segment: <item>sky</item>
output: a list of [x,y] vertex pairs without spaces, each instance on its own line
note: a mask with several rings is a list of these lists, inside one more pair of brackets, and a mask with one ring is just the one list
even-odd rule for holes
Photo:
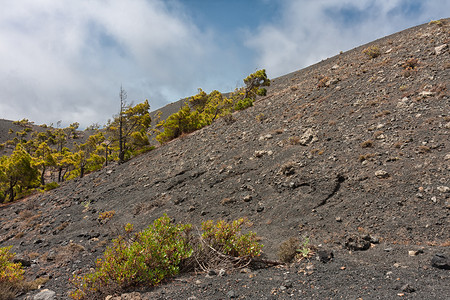
[[82,129],[94,123],[103,125],[119,111],[119,93],[121,85],[127,93],[127,103],[136,104],[148,100],[153,111],[167,104],[196,94],[199,87],[208,92],[215,90],[227,92],[241,86],[243,78],[259,69],[265,68],[270,79],[298,70],[352,48],[410,27],[449,16],[450,0],[172,0],[0,0],[0,114],[0,118],[14,120],[26,118],[38,124],[55,124],[61,120],[64,127],[78,121]]

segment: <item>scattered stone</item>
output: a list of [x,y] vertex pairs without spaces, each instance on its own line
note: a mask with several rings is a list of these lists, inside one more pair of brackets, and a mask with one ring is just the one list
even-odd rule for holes
[[331,69],[333,70],[337,70],[339,67],[340,66],[336,64],[334,65],[333,65]]
[[353,234],[351,234],[346,237],[344,247],[350,250],[357,251],[363,251],[369,249],[371,244],[370,241],[360,236]]
[[231,290],[227,293],[227,297],[231,299],[232,298],[237,298],[237,296],[235,292],[236,291]]
[[394,249],[392,247],[388,247],[383,250],[386,252],[390,252]]
[[14,258],[13,262],[15,263],[19,263],[24,267],[30,267],[32,263],[30,260],[23,258],[15,257],[17,258]]
[[319,250],[317,253],[318,257],[318,260],[322,262],[322,263],[326,263],[333,259],[334,255],[332,251],[324,250]]
[[436,56],[437,55],[439,55],[443,53],[445,49],[446,50],[448,48],[448,44],[444,44],[439,46],[438,46],[434,48]]
[[314,131],[310,128],[308,128],[299,139],[299,144],[305,146],[312,143],[316,141],[318,141],[318,139]]
[[291,281],[289,280],[285,280],[284,282],[284,286],[287,288],[292,288],[293,285]]
[[373,244],[379,244],[380,242],[380,238],[377,236],[370,236],[370,242]]
[[269,156],[273,154],[273,151],[269,150],[270,151],[262,150],[257,150],[254,152],[254,156],[257,158],[260,158],[265,155],[269,155]]
[[227,275],[225,270],[224,269],[220,269],[218,275],[218,276],[222,277]]
[[214,270],[213,269],[209,270],[207,275],[212,276],[216,276],[217,274],[218,273]]
[[35,300],[52,300],[56,299],[55,295],[57,294],[53,291],[48,289],[44,289],[35,295],[32,299]]
[[421,98],[425,98],[433,96],[435,93],[428,91],[423,91],[419,93],[419,97]]
[[268,140],[273,138],[274,137],[270,134],[267,134],[259,137],[259,141]]
[[446,193],[450,192],[450,187],[444,186],[439,186],[438,185],[437,190],[442,193]]
[[328,80],[325,84],[326,87],[330,87],[328,86],[336,84],[341,80],[338,79],[340,78],[335,78]]
[[416,256],[423,253],[423,250],[421,249],[417,250],[412,250],[408,251],[408,255],[411,256]]
[[407,293],[411,293],[415,292],[415,289],[408,284],[406,284],[401,287],[401,291]]
[[338,222],[342,222],[342,218],[341,217],[337,217],[334,219]]
[[390,176],[389,173],[383,170],[379,170],[375,172],[375,176],[379,178],[388,178]]
[[256,211],[258,212],[262,212],[264,210],[264,206],[258,206]]
[[246,202],[250,202],[252,200],[252,196],[251,195],[247,195],[243,197],[243,201]]
[[438,253],[434,255],[431,261],[431,265],[436,268],[448,270],[450,270],[450,258],[447,256],[441,253]]
[[286,287],[282,285],[282,287],[281,285],[279,289],[282,293],[283,292],[287,290],[287,287]]

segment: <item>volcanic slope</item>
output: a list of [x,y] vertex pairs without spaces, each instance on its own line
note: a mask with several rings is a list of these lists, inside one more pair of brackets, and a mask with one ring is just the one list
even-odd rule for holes
[[[80,179],[65,183],[60,188],[0,207],[0,247],[11,245],[18,256],[32,263],[26,273],[31,277],[52,276],[44,287],[56,292],[58,298],[64,299],[71,288],[68,279],[91,268],[110,240],[118,235],[121,226],[129,222],[141,230],[164,213],[179,222],[189,222],[198,226],[201,221],[247,217],[253,225],[249,228],[260,236],[265,258],[276,259],[279,245],[290,237],[310,237],[310,244],[334,257],[328,262],[312,259],[296,264],[273,268],[228,272],[227,276],[184,275],[153,289],[135,294],[135,299],[196,299],[253,298],[270,299],[298,298],[391,299],[404,295],[409,299],[444,299],[450,294],[449,271],[445,269],[445,256],[448,264],[450,237],[449,223],[450,203],[450,144],[449,51],[450,21],[446,19],[408,29],[338,55],[296,72],[274,79],[266,97],[260,99],[249,109],[233,114],[233,120],[219,120],[208,127],[170,142],[124,164],[111,166]],[[115,215],[105,224],[98,223],[98,214],[106,211],[115,211]],[[372,46],[379,50],[379,56],[372,58],[362,51]],[[431,265],[437,253],[444,261],[440,269]]]

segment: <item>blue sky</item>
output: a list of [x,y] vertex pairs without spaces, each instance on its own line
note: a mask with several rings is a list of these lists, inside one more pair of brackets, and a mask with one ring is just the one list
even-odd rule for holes
[[214,89],[226,92],[242,85],[242,79],[257,69],[265,68],[271,78],[295,71],[338,53],[407,28],[437,19],[449,17],[450,1],[446,0],[243,0],[90,0],[0,0],[0,118],[15,120],[26,118],[37,123],[55,123],[60,120],[66,125],[78,121],[84,127],[96,122],[102,125],[118,110],[118,95],[121,84],[128,93],[128,101],[138,103],[148,99],[153,110],[173,101],[193,95],[201,88],[208,92]]

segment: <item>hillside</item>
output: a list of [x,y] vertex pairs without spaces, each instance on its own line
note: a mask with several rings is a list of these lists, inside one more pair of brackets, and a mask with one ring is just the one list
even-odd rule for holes
[[[198,274],[185,275],[150,290],[140,291],[131,299],[289,299],[335,299],[393,299],[403,295],[408,299],[445,299],[450,293],[449,252],[450,240],[450,86],[450,19],[445,19],[439,24],[424,24],[375,41],[293,73],[274,79],[266,97],[259,99],[252,108],[233,114],[233,122],[217,121],[210,126],[172,141],[126,163],[109,167],[80,179],[64,183],[58,189],[0,206],[0,247],[11,245],[20,258],[32,264],[26,269],[30,278],[50,276],[50,280],[43,287],[56,292],[56,299],[64,299],[71,287],[68,279],[93,267],[107,245],[120,231],[121,226],[129,222],[141,230],[164,213],[179,222],[188,222],[199,225],[201,221],[246,217],[254,224],[250,229],[260,235],[265,257],[276,260],[279,245],[290,237],[310,237],[310,242],[333,259],[329,261],[315,259],[281,267],[230,272],[225,276]],[[104,225],[97,221],[99,212],[112,211],[116,214]],[[381,55],[372,59],[362,52],[370,46],[377,46]],[[431,265],[441,258],[441,269]]]

